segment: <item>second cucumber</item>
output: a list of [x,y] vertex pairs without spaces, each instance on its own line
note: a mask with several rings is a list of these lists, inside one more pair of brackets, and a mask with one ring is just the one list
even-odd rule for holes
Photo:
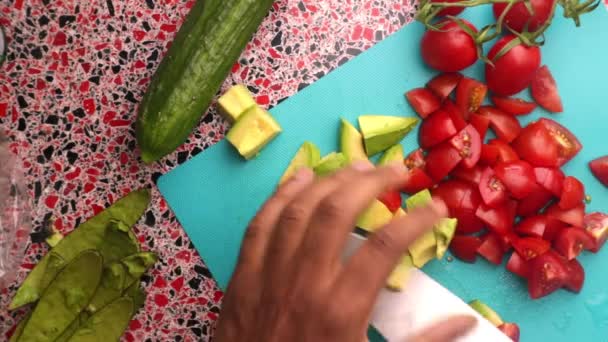
[[153,162],[172,152],[184,142],[205,112],[226,77],[272,5],[273,0],[197,0],[176,36],[169,50],[158,68],[140,105],[136,128],[137,140],[140,147],[143,161],[147,163]]

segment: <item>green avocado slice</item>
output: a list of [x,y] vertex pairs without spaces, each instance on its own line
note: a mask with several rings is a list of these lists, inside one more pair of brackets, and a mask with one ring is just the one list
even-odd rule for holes
[[359,117],[359,126],[363,135],[366,152],[368,156],[372,156],[387,149],[387,148],[400,142],[416,125],[420,121],[416,118],[412,117],[380,116],[376,115],[365,115]]
[[456,229],[458,220],[454,218],[442,218],[439,223],[435,225],[434,230],[437,243],[436,253],[437,259],[442,259],[446,252],[455,234]]
[[349,163],[361,160],[367,161],[368,159],[367,155],[364,148],[363,137],[359,131],[350,123],[344,119],[341,119],[340,142],[340,147],[341,151],[345,156]]
[[332,152],[321,159],[317,165],[313,169],[316,175],[320,177],[324,177],[332,174],[347,165],[347,160],[343,153],[336,152]]
[[370,206],[359,217],[357,221],[357,227],[358,227],[368,232],[372,232],[376,231],[384,226],[390,222],[393,218],[393,214],[383,203],[378,200],[374,200]]
[[378,166],[383,166],[398,162],[403,162],[404,158],[404,151],[402,145],[398,144],[391,146],[388,150],[386,150],[378,162]]
[[258,106],[254,106],[245,111],[239,118],[233,127],[227,133],[226,138],[237,150],[244,159],[249,160],[257,156],[259,152],[279,134],[282,130],[277,121],[266,111]]
[[320,159],[320,152],[317,146],[310,142],[304,142],[296,153],[280,180],[279,184],[283,183],[293,176],[299,170],[304,167],[313,168],[319,163]]
[[474,300],[469,303],[469,305],[483,317],[497,327],[504,323],[502,319],[496,312],[483,302],[479,300]]

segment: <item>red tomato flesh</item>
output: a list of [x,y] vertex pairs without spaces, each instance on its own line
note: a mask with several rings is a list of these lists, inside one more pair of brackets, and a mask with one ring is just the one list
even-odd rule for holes
[[496,328],[499,330],[508,337],[514,342],[519,342],[520,340],[520,330],[517,324],[513,323],[504,323]]
[[560,197],[562,193],[563,182],[565,178],[565,176],[561,170],[557,168],[546,168],[538,167],[534,169],[534,170],[537,183],[549,191],[554,195]]
[[490,119],[486,116],[480,115],[475,113],[470,115],[469,120],[470,124],[478,131],[481,140],[484,141],[490,124]]
[[528,217],[536,214],[544,208],[550,203],[554,196],[548,191],[535,183],[533,189],[529,195],[519,201],[517,211],[517,216]]
[[477,250],[477,253],[484,257],[487,260],[496,265],[501,265],[504,254],[502,244],[500,240],[496,235],[492,234],[488,234],[482,238],[482,243]]
[[478,165],[471,168],[466,168],[462,164],[452,171],[451,176],[455,179],[466,181],[470,182],[476,185],[480,183],[483,172],[485,170],[482,166]]
[[[421,50],[422,58],[427,65],[439,71],[446,72],[456,72],[464,69],[475,63],[478,59],[477,50],[474,39],[468,34],[455,22],[449,19],[445,19],[436,24],[442,28],[438,31],[430,30],[426,31],[421,41]],[[478,30],[468,21],[462,20],[474,33]]]
[[486,85],[474,79],[463,77],[456,90],[456,104],[463,114],[465,119],[468,120],[471,114],[477,112],[485,99],[488,90]]
[[450,140],[451,145],[458,150],[462,159],[461,163],[465,168],[470,168],[476,165],[480,158],[481,150],[481,140],[478,133],[472,125],[468,125]]
[[519,222],[515,227],[515,232],[521,235],[540,238],[542,239],[549,219],[544,215],[536,215],[524,219]]
[[452,120],[447,112],[440,110],[425,118],[420,127],[420,146],[423,148],[429,148],[439,144],[457,134],[458,132]]
[[400,193],[397,191],[388,191],[390,192],[386,192],[378,197],[378,200],[382,202],[390,211],[394,213],[395,212],[402,206],[402,199]]
[[549,295],[565,285],[567,279],[569,274],[565,260],[559,255],[553,251],[549,251],[531,261],[528,280],[528,288],[529,294],[532,299],[537,299]]
[[444,143],[432,148],[428,153],[426,157],[426,163],[427,161],[426,170],[428,175],[436,181],[440,181],[444,178],[459,164],[462,159],[460,152],[448,143]]
[[[465,10],[465,7],[459,6],[455,6],[451,7],[447,7],[441,10],[438,14],[438,16],[456,16],[461,13]],[[457,2],[460,0],[431,0],[431,2]]]
[[513,46],[505,53],[500,56],[499,55],[507,45],[511,45],[513,40],[518,39],[517,36],[511,34],[503,37],[497,41],[488,53],[488,57],[494,64],[486,63],[485,70],[486,80],[488,88],[496,94],[502,96],[508,96],[513,95],[527,88],[534,78],[541,64],[541,54],[539,46],[527,46],[522,43],[517,44]]
[[[527,32],[533,32],[538,30],[541,26],[547,22],[551,14],[553,5],[556,0],[532,0],[530,1],[532,12],[529,11],[524,2],[516,2],[505,15],[504,20],[505,25],[514,30],[521,33],[527,28]],[[494,3],[493,7],[494,17],[498,20],[507,8],[508,3]]]
[[483,165],[493,166],[498,162],[499,154],[499,148],[495,146],[487,144],[483,144],[481,148],[480,159],[480,163],[485,164]]
[[467,126],[467,122],[465,121],[461,112],[459,108],[449,99],[447,99],[441,108],[444,111],[448,114],[457,130],[459,131],[463,129]]
[[479,184],[479,191],[484,203],[488,206],[494,208],[498,207],[504,203],[508,197],[506,189],[504,185],[496,176],[493,169],[488,166],[483,172]]
[[458,85],[463,76],[459,73],[443,73],[438,75],[426,84],[426,87],[429,89],[442,101],[448,98]]
[[552,119],[542,118],[537,122],[545,126],[556,143],[559,147],[558,166],[564,165],[578,154],[582,148],[582,145],[578,139],[566,128]]
[[529,195],[537,186],[534,171],[531,165],[524,161],[518,161],[498,163],[494,168],[495,175],[502,183],[513,197],[517,199],[522,199]]
[[529,114],[535,110],[537,106],[535,103],[526,101],[518,98],[510,98],[506,97],[492,96],[492,101],[495,105],[497,107],[505,112],[516,116]]
[[452,254],[459,259],[466,262],[473,263],[476,261],[477,253],[478,248],[482,245],[482,240],[478,237],[472,236],[468,236],[456,235],[450,244],[449,248]]
[[510,115],[495,107],[487,106],[483,106],[479,109],[479,113],[488,117],[490,121],[490,126],[500,140],[510,143],[520,134],[521,126],[517,118]]
[[583,228],[569,227],[561,230],[557,235],[554,242],[554,249],[568,260],[575,259],[584,250],[591,250],[594,246],[594,240],[590,234]]
[[417,114],[422,118],[426,118],[426,117],[440,108],[441,104],[439,100],[430,90],[423,88],[418,88],[410,91],[406,93],[406,97],[408,101]]
[[474,214],[481,202],[480,194],[475,186],[471,183],[453,179],[441,183],[435,188],[431,190],[433,196],[440,198],[444,201],[449,210],[450,217],[456,218],[459,221],[456,230],[458,234],[470,234],[478,232],[483,229],[484,225]]
[[608,215],[598,212],[587,214],[584,218],[584,227],[587,232],[591,235],[594,240],[593,246],[590,250],[594,253],[597,253],[602,247],[605,243],[608,238]]
[[560,200],[558,204],[560,208],[565,210],[574,208],[583,201],[585,196],[585,192],[584,185],[576,178],[572,176],[569,176],[564,179],[563,183],[562,194]]
[[488,144],[497,147],[498,151],[498,162],[511,162],[515,161],[520,160],[519,156],[513,148],[507,143],[501,140],[497,139],[493,139],[488,142]]
[[508,234],[511,230],[513,226],[515,217],[515,213],[509,208],[509,204],[504,205],[497,208],[492,208],[482,203],[479,206],[476,212],[476,216],[481,220],[487,224],[491,231],[495,233],[500,235],[504,235]]
[[405,183],[402,187],[401,192],[412,195],[422,190],[431,188],[435,183],[425,171],[426,161],[425,161],[422,149],[417,149],[411,153],[408,157],[404,159],[404,164],[408,172],[408,177],[406,177]]
[[589,163],[589,167],[594,175],[604,186],[608,187],[608,156],[605,156],[594,160]]
[[576,293],[580,292],[583,286],[585,278],[585,274],[584,269],[580,263],[575,259],[573,259],[566,263],[566,267],[568,272],[568,276],[565,281],[564,287],[569,290]]
[[548,218],[543,237],[544,240],[551,242],[553,242],[558,234],[561,230],[568,227],[568,225],[567,224],[560,221],[552,218]]
[[506,265],[506,269],[511,272],[523,278],[527,278],[529,274],[529,266],[528,262],[515,251],[512,254]]
[[511,243],[518,254],[528,261],[540,256],[549,251],[551,247],[550,243],[540,238],[532,237],[526,237],[515,240]]
[[550,132],[544,125],[539,122],[535,122],[528,125],[522,129],[518,137],[513,141],[512,145],[514,149],[520,157],[535,166],[544,167],[553,167],[559,165],[559,145],[555,141]]
[[585,205],[582,203],[571,209],[565,210],[561,209],[557,204],[555,204],[546,209],[546,213],[549,218],[552,218],[575,227],[584,227]]
[[548,111],[554,113],[559,113],[563,112],[563,107],[560,95],[559,95],[556,82],[547,66],[543,66],[538,69],[534,78],[531,83],[531,94],[535,101],[542,107]]

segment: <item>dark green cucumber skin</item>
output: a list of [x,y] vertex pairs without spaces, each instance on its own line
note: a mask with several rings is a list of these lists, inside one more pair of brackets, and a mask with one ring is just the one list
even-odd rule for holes
[[172,152],[184,142],[205,112],[233,66],[273,4],[274,0],[197,0],[184,22],[167,53],[158,68],[140,104],[136,127],[136,134],[143,162],[150,163],[156,161]]

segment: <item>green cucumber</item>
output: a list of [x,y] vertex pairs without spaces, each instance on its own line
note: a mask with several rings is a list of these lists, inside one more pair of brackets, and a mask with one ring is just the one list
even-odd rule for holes
[[156,72],[141,102],[136,127],[137,140],[141,150],[142,160],[146,163],[151,163],[172,152],[185,141],[206,110],[233,66],[272,5],[273,0],[197,0]]

